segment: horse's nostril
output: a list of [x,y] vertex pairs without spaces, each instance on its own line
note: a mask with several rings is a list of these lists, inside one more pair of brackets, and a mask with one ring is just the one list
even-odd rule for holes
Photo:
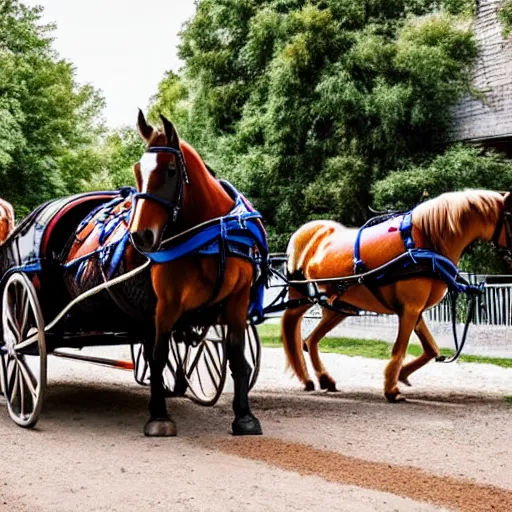
[[154,241],[154,236],[153,231],[149,229],[145,229],[143,233],[143,238],[145,242],[148,246],[152,246]]
[[136,247],[143,250],[148,250],[152,249],[155,239],[153,231],[149,229],[146,229],[138,231],[132,233],[132,240]]

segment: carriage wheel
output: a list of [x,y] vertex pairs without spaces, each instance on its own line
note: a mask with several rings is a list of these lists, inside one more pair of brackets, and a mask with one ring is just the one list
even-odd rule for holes
[[13,273],[8,279],[3,289],[2,296],[2,343],[0,347],[1,361],[1,379],[3,392],[7,403],[9,414],[14,422],[23,427],[33,427],[37,422],[42,409],[46,387],[46,379],[47,373],[44,323],[36,292],[32,284],[25,274],[19,273]]
[[210,406],[215,404],[219,398],[223,390],[226,378],[227,358],[225,343],[227,329],[222,325],[213,325],[207,332],[205,336],[196,346],[186,345],[185,357],[183,359],[183,369],[188,386],[189,396],[194,402],[204,406]]
[[[164,386],[169,396],[183,396],[188,389],[190,398],[195,402],[201,405],[208,406],[214,405],[218,400],[224,387],[227,368],[227,359],[225,347],[226,335],[226,326],[217,325],[210,328],[205,337],[195,347],[181,342],[177,343],[171,339],[168,362],[163,374]],[[250,390],[256,382],[260,370],[261,348],[257,328],[252,324],[248,324],[246,329],[245,348],[245,357],[251,368],[249,383]],[[134,377],[137,383],[147,387],[150,383],[150,373],[149,366],[145,357],[142,343],[131,347],[132,358],[134,365]]]
[[[210,406],[215,404],[223,391],[227,370],[226,338],[227,332],[226,326],[216,325],[211,327],[202,341],[195,347],[188,346],[183,362],[183,367],[188,385],[189,395],[192,400],[201,405]],[[261,349],[258,333],[254,325],[247,323],[245,343],[245,357],[251,368],[251,372],[249,380],[249,390],[253,387],[257,379],[260,367]]]
[[[183,396],[187,388],[187,384],[184,378],[182,369],[184,353],[183,349],[171,340],[170,344],[168,361],[163,373],[163,383],[168,396]],[[150,386],[150,368],[144,353],[144,348],[142,344],[131,345],[131,355],[134,366],[134,377],[136,382],[143,386]]]

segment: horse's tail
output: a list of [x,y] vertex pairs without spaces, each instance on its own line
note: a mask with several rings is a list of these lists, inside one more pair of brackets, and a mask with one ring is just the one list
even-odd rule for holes
[[[287,266],[289,278],[298,279],[304,278],[304,270],[321,240],[332,233],[338,224],[332,221],[319,220],[307,223],[293,234],[288,244],[287,251]],[[301,381],[306,384],[308,379],[305,361],[302,354],[303,346],[300,326],[303,315],[311,307],[310,303],[291,309],[287,309],[283,315],[281,325],[281,332],[283,344],[287,358],[287,366],[293,370]],[[301,293],[295,288],[290,287],[289,299],[297,299],[302,297]]]
[[14,222],[15,216],[13,206],[8,202],[0,198],[0,243],[2,243],[9,235],[14,228]]
[[281,335],[283,344],[287,358],[287,369],[291,368],[302,382],[306,383],[307,377],[307,371],[302,351],[301,322],[304,313],[311,307],[310,303],[296,308],[286,310],[282,316],[281,325]]

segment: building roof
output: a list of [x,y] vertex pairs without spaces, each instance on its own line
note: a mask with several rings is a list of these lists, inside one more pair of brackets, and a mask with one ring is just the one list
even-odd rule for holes
[[479,3],[477,18],[475,24],[475,35],[479,48],[480,54],[474,70],[473,87],[481,98],[476,98],[469,95],[465,96],[454,109],[454,120],[452,129],[448,135],[449,141],[503,139],[512,139],[512,36],[505,40],[502,35],[502,25],[496,16],[504,0],[485,0]]

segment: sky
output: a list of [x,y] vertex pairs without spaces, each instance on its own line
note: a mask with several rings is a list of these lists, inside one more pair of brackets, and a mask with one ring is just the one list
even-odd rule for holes
[[106,102],[104,114],[108,126],[112,128],[124,125],[135,125],[138,107],[146,111],[151,96],[156,93],[157,85],[167,70],[177,71],[182,64],[177,55],[178,33],[183,25],[195,12],[194,0],[153,0],[149,1],[131,0],[21,0],[27,6],[41,5],[44,9],[42,21],[57,23],[54,45],[60,56],[74,64],[78,82],[91,84],[101,90]]

